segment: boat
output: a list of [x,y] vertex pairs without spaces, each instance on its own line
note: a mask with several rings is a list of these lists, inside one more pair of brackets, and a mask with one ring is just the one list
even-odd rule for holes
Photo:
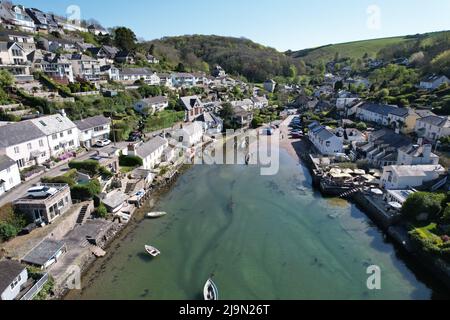
[[219,296],[218,289],[216,285],[213,281],[213,280],[209,278],[204,287],[203,293],[204,295],[204,300],[207,301],[214,301],[219,300]]
[[154,257],[156,257],[160,255],[162,253],[159,250],[154,247],[147,245],[146,244],[145,249],[147,252],[149,254]]
[[165,212],[151,212],[147,214],[147,218],[157,218],[167,215],[167,213]]

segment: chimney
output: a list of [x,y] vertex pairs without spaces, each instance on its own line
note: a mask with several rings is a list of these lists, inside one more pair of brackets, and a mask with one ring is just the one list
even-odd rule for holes
[[66,112],[65,114],[65,109],[61,109],[60,112],[61,116],[66,117],[67,117]]
[[400,130],[401,129],[397,128],[395,129],[395,133],[399,135],[400,134]]
[[427,144],[423,146],[423,156],[424,164],[430,164],[432,149],[432,145],[428,144]]

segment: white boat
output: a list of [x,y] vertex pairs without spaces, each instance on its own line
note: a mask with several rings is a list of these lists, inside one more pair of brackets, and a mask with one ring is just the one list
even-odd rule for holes
[[218,289],[216,285],[213,281],[213,280],[209,278],[204,287],[203,293],[204,295],[204,300],[207,301],[214,301],[219,300],[219,296]]
[[151,212],[147,214],[147,218],[157,218],[167,215],[167,213],[165,212]]
[[159,250],[154,247],[146,245],[145,248],[145,249],[147,252],[149,254],[154,257],[156,257],[160,255],[162,253]]

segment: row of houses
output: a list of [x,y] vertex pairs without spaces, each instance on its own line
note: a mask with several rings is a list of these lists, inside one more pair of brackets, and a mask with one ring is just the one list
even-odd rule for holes
[[51,160],[67,153],[75,151],[81,147],[89,148],[95,144],[98,140],[104,139],[109,137],[110,129],[110,119],[100,116],[74,122],[73,123],[62,110],[61,114],[57,114],[6,125],[0,127],[0,165],[0,195],[17,186],[20,182],[20,176],[19,171],[37,165],[41,165]]

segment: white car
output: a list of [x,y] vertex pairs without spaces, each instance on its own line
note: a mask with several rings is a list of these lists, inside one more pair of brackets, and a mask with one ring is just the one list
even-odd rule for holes
[[40,186],[31,188],[27,191],[27,195],[33,198],[42,198],[46,197],[51,196],[57,193],[58,191],[57,189],[45,186]]
[[111,143],[111,141],[107,139],[103,139],[105,140],[101,140],[97,141],[96,146],[100,147],[104,147],[110,145]]

